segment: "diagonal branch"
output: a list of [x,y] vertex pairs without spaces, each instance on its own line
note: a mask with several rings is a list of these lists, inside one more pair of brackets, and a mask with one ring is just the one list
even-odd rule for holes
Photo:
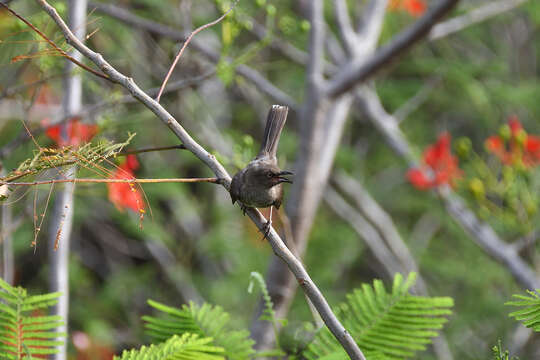
[[[190,136],[171,114],[166,111],[162,106],[141,90],[133,80],[122,74],[113,67],[98,53],[91,50],[76,38],[54,8],[44,0],[36,0],[60,28],[67,42],[72,45],[82,54],[93,62],[116,83],[122,85],[136,98],[148,108],[163,122],[169,127],[188,149],[213,171],[218,178],[222,179],[220,183],[229,190],[231,178],[225,169],[214,156],[209,153]],[[366,359],[351,336],[335,316],[325,298],[312,280],[300,261],[296,258],[286,246],[275,230],[271,227],[267,237],[275,254],[285,262],[321,316],[324,322],[352,359]],[[266,221],[257,209],[248,209],[247,213],[260,230],[263,231]]]
[[31,23],[6,5],[0,1],[0,5],[13,15],[23,22],[35,32],[57,51],[64,57],[75,64],[89,72],[95,75],[104,79],[109,80],[107,76],[103,74],[98,72],[82,63],[72,56],[70,55],[62,49],[51,40],[42,32]]
[[[537,289],[540,285],[540,281],[533,270],[518,254],[515,248],[501,240],[494,230],[487,224],[480,221],[472,211],[468,209],[463,200],[448,187],[440,187],[437,192],[452,217],[465,231],[471,235],[471,239],[489,255],[496,260],[504,264],[517,281],[528,289]],[[374,91],[366,87],[358,93],[360,100],[366,104],[365,108],[366,114],[374,125],[391,144],[400,144],[397,146],[393,146],[395,151],[407,161],[410,165],[414,165],[417,161],[407,140],[399,128],[396,119],[386,112]]]
[[[175,41],[185,41],[186,35],[180,31],[175,29],[140,17],[131,13],[127,10],[117,6],[90,1],[89,6],[102,13],[117,19],[135,28],[143,29],[154,34],[168,38]],[[275,86],[257,71],[244,64],[242,64],[236,67],[236,73],[252,82],[261,92],[269,96],[278,102],[288,106],[292,109],[297,109],[296,101],[290,96]],[[220,59],[220,54],[209,47],[197,38],[194,38],[191,43],[192,48],[200,53],[216,64]]]
[[354,54],[355,50],[354,51],[355,44],[359,39],[353,29],[351,23],[346,0],[334,0],[334,14],[340,37],[347,52],[349,56],[350,55]]
[[200,33],[199,32],[219,23],[234,9],[239,0],[235,0],[235,1],[227,11],[221,16],[217,19],[209,23],[203,25],[191,32],[185,41],[179,52],[175,58],[157,94],[156,101],[159,102],[164,89],[173,71],[186,48],[196,34]]
[[429,40],[436,40],[460,31],[470,26],[484,21],[490,18],[511,10],[527,2],[529,0],[500,0],[496,1],[490,1],[462,15],[450,19],[438,24],[432,28],[428,36]]
[[219,178],[211,177],[209,178],[178,178],[144,179],[139,178],[127,179],[111,179],[89,178],[79,178],[57,179],[45,180],[29,182],[12,182],[0,181],[0,185],[29,186],[33,186],[49,184],[66,183],[190,183],[205,182],[218,184],[221,182]]
[[325,92],[329,97],[337,97],[350,90],[357,85],[367,79],[394,59],[406,51],[426,36],[434,25],[451,10],[456,6],[459,0],[442,0],[436,5],[414,24],[399,34],[388,44],[384,46],[378,51],[366,62],[364,59],[356,58],[350,61],[332,80],[326,87]]

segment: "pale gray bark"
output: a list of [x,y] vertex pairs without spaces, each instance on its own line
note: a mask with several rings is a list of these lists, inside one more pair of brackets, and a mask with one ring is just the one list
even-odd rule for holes
[[[12,234],[14,230],[12,215],[12,207],[8,205],[4,204],[0,206],[1,216],[0,239],[0,247],[2,250],[2,264],[1,268],[2,272],[2,277],[8,284],[13,285],[14,279],[14,263],[13,240]],[[6,173],[2,168],[0,175],[4,175]],[[7,185],[3,187],[5,188],[7,193]]]
[[[69,313],[69,259],[74,207],[73,195],[75,187],[75,183],[67,183],[57,194],[51,219],[49,235],[49,259],[51,268],[50,273],[50,291],[62,293],[52,311],[54,315],[60,315],[64,321],[64,325],[57,328],[57,332],[68,333]],[[64,116],[69,116],[78,112],[82,109],[82,84],[80,75],[67,75],[64,79],[64,91],[62,101]],[[69,22],[71,27],[75,30],[75,35],[82,40],[86,33],[86,0],[68,0]],[[63,341],[63,345],[57,347],[58,353],[51,356],[56,360],[67,360],[67,337],[61,337],[57,339]],[[63,178],[75,178],[76,166],[64,170],[60,173]],[[75,66],[72,62],[66,61],[66,73],[70,74]],[[67,140],[67,127],[63,123],[61,136]],[[71,55],[78,60],[82,59],[81,54],[72,51]]]
[[[170,128],[183,143],[185,147],[209,167],[220,180],[221,184],[228,190],[230,186],[231,178],[227,172],[214,156],[210,154],[190,136],[177,120],[158,103],[141,90],[134,80],[125,76],[103,59],[102,55],[91,50],[75,37],[69,28],[54,9],[44,0],[36,0],[40,5],[58,25],[68,43],[73,46],[86,57],[90,60],[113,82],[121,85],[150,110],[165,124]],[[336,317],[322,294],[311,279],[299,260],[290,252],[274,229],[270,228],[267,238],[275,254],[283,260],[301,285],[305,293],[313,304],[330,330],[352,359],[365,359],[358,346]],[[246,213],[262,231],[266,221],[257,209],[248,209]]]

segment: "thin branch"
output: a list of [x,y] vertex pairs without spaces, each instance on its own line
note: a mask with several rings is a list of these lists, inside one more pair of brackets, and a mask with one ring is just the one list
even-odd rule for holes
[[[471,235],[471,239],[489,255],[504,264],[517,281],[530,290],[540,287],[540,281],[533,270],[518,254],[513,246],[502,241],[497,234],[488,224],[481,221],[475,215],[465,204],[461,198],[448,187],[440,187],[437,192],[450,214],[463,229]],[[386,112],[375,92],[365,87],[358,95],[360,100],[367,103],[365,109],[369,119],[385,138],[390,144],[399,144],[399,146],[393,146],[397,153],[406,159],[413,166],[417,161],[407,140],[399,128],[396,119]]]
[[67,53],[62,49],[58,46],[51,40],[42,32],[31,23],[23,17],[10,8],[4,4],[0,2],[0,5],[20,20],[22,21],[34,31],[64,57],[75,64],[89,72],[97,76],[107,80],[111,80],[107,76],[103,74],[98,72],[82,63]]
[[[137,29],[143,29],[157,35],[165,37],[175,41],[184,41],[186,36],[177,30],[149,20],[140,17],[131,13],[125,9],[114,5],[94,2],[89,2],[90,6],[94,7],[98,11],[102,13],[115,18]],[[236,67],[236,73],[241,76],[250,81],[263,93],[271,97],[276,101],[293,109],[297,109],[296,101],[290,96],[274,85],[258,72],[244,63]],[[210,47],[196,38],[194,38],[191,43],[192,48],[202,54],[212,62],[217,63],[221,58],[220,54]]]
[[375,74],[379,70],[385,66],[399,55],[403,53],[425,37],[433,26],[443,17],[456,6],[459,0],[442,0],[436,5],[414,24],[399,34],[388,44],[381,48],[366,62],[364,59],[356,58],[350,61],[332,80],[326,87],[325,92],[329,97],[338,97]]
[[[231,178],[223,166],[188,134],[172,115],[167,112],[162,106],[143,92],[131,78],[126,77],[105,61],[101,55],[91,50],[76,38],[54,8],[49,5],[46,0],[36,0],[40,6],[44,9],[60,28],[68,43],[72,44],[75,48],[94,63],[115,82],[121,85],[153,112],[156,116],[168,126],[188,149],[213,171],[216,176],[221,179],[220,184],[229,190]],[[323,319],[329,329],[352,359],[366,359],[351,336],[336,317],[326,300],[301,263],[286,246],[275,230],[271,226],[267,238],[275,254],[285,262]],[[246,212],[261,231],[265,228],[266,220],[258,210],[250,208]]]
[[190,33],[176,57],[173,62],[157,94],[156,101],[159,102],[164,89],[172,73],[184,51],[188,45],[191,41],[193,37],[201,31],[206,29],[221,22],[235,7],[239,0],[235,0],[235,1],[227,11],[221,16],[217,19],[209,23],[203,25],[198,28]]
[[151,179],[142,179],[138,178],[128,179],[107,179],[85,178],[57,179],[44,180],[29,182],[12,182],[0,181],[0,185],[32,186],[49,184],[66,183],[191,183],[204,182],[221,184],[221,179],[213,177],[210,178],[173,178]]
[[341,39],[346,51],[350,55],[355,53],[355,48],[356,44],[359,40],[356,33],[355,33],[351,24],[349,13],[346,0],[334,0],[334,15]]
[[463,15],[452,18],[444,22],[438,24],[432,28],[428,36],[429,40],[436,40],[460,31],[468,27],[484,21],[490,18],[511,10],[527,2],[529,0],[499,0],[497,1],[487,1],[487,3],[467,12]]
[[181,149],[188,149],[182,144],[178,145],[176,145],[160,147],[147,148],[130,150],[120,152],[115,155],[118,156],[125,156],[133,154],[137,154],[149,152],[160,151],[168,150]]
[[323,0],[312,0],[310,4],[309,14],[309,18],[311,26],[309,37],[309,52],[310,56],[307,68],[307,73],[306,75],[309,80],[310,88],[318,92],[322,85],[322,78],[324,63],[324,47],[325,29],[326,25],[323,16]]
[[360,39],[359,45],[355,49],[355,55],[365,57],[372,54],[376,47],[380,37],[388,4],[388,0],[371,0],[370,3],[365,5],[367,7],[364,12],[358,28],[357,35],[358,39]]

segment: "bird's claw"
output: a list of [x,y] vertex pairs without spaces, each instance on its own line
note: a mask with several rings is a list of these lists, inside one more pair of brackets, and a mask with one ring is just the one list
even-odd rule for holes
[[244,216],[246,215],[247,207],[248,206],[243,205],[245,204],[239,203],[241,209]]
[[269,219],[263,226],[261,230],[259,231],[263,233],[263,238],[260,240],[263,241],[269,236],[267,235],[269,235],[272,223]]

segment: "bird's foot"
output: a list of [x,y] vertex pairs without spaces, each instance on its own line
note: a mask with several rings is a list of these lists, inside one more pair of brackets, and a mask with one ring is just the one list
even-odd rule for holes
[[239,205],[241,209],[244,216],[246,215],[246,212],[248,207],[244,205],[245,204],[239,202]]
[[268,236],[269,235],[272,223],[271,219],[270,221],[269,219],[263,226],[260,232],[263,233],[263,239],[262,237],[261,241],[264,241]]

